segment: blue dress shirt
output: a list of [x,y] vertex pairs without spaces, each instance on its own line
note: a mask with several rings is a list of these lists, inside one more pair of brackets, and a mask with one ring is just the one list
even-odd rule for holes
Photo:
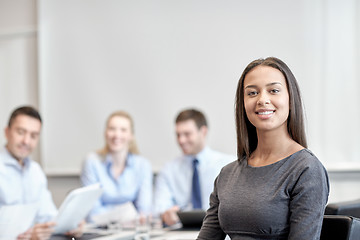
[[151,166],[148,160],[138,155],[132,154],[128,154],[125,168],[119,177],[116,180],[111,173],[112,159],[111,155],[109,154],[104,157],[92,151],[87,157],[83,165],[81,176],[82,184],[85,186],[96,183],[100,183],[104,191],[101,197],[91,212],[90,217],[97,214],[103,213],[120,204],[128,202],[132,202],[139,213],[150,213],[152,209],[152,182],[153,176]]
[[24,204],[35,203],[38,207],[38,212],[34,223],[40,223],[52,220],[57,215],[57,210],[52,199],[52,197],[47,187],[47,181],[46,177],[38,163],[28,158],[24,158],[24,166],[22,167],[16,159],[4,148],[0,153],[0,207],[4,205]]
[[183,155],[168,163],[164,167],[157,176],[155,187],[154,199],[155,205],[155,213],[160,214],[177,204],[181,209],[186,210],[192,209],[191,198],[192,187],[193,167],[193,159],[195,158],[199,161],[198,168],[202,203],[202,207],[205,211],[209,206],[209,198],[213,188],[214,181],[222,167],[235,160],[234,156],[229,155],[213,150],[206,146],[202,151],[195,156],[189,155]]

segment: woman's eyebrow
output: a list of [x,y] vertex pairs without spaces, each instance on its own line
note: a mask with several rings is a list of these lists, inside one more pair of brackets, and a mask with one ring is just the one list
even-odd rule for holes
[[282,85],[281,82],[273,82],[266,85],[267,86],[277,85],[276,84]]
[[254,85],[248,85],[244,88],[246,89],[247,88],[256,88],[258,86]]
[[[276,84],[282,85],[281,82],[272,82],[270,83],[269,83],[265,86],[267,86],[278,85]],[[250,88],[257,88],[257,86],[255,85],[247,85],[245,88],[245,89]]]

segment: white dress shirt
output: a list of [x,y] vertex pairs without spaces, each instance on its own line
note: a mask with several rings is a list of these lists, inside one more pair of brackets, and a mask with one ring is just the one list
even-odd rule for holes
[[202,207],[205,211],[209,206],[209,198],[214,186],[214,181],[223,166],[237,159],[236,157],[213,150],[206,146],[202,151],[195,156],[189,155],[183,155],[166,164],[162,170],[159,173],[156,179],[154,198],[155,205],[154,207],[155,213],[160,214],[175,205],[177,205],[183,210],[187,210],[192,209],[191,202],[192,181],[193,171],[193,159],[197,159],[199,162],[198,167],[202,201]]
[[0,153],[0,207],[4,205],[24,204],[33,203],[37,204],[38,208],[38,212],[34,223],[39,223],[52,220],[57,215],[57,210],[53,202],[51,194],[47,187],[47,181],[46,177],[38,163],[35,162],[29,158],[24,158],[24,166],[21,166],[17,160],[4,148]]

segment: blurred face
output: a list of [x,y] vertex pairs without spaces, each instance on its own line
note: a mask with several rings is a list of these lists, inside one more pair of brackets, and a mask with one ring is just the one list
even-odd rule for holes
[[5,128],[5,134],[7,139],[7,143],[6,147],[10,154],[21,163],[24,159],[30,155],[37,145],[39,138],[41,127],[41,123],[38,119],[25,115],[18,115],[13,121],[10,127]]
[[199,129],[196,124],[194,120],[185,120],[187,121],[182,121],[176,124],[176,130],[177,140],[180,147],[185,155],[195,155],[201,151],[204,148],[205,144],[205,140],[207,132],[207,127],[203,126]]
[[124,117],[117,116],[113,116],[108,122],[105,133],[105,137],[106,143],[110,151],[110,152],[114,153],[124,151],[128,151],[129,145],[133,138],[133,135],[130,120]]
[[266,66],[258,66],[251,70],[246,76],[244,80],[244,104],[246,113],[249,120],[258,130],[272,130],[280,128],[284,128],[287,129],[287,121],[289,113],[289,94],[287,88],[286,79],[280,71],[274,68]]

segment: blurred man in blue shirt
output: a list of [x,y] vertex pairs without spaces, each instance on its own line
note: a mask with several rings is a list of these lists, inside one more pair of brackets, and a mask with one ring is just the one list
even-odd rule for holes
[[233,156],[229,155],[213,150],[206,145],[206,140],[208,129],[206,118],[200,111],[193,109],[189,109],[180,112],[176,119],[176,127],[177,141],[183,153],[183,155],[166,164],[159,174],[156,180],[154,197],[155,205],[155,213],[160,214],[164,223],[169,226],[173,225],[179,221],[176,213],[181,210],[188,210],[197,208],[206,210],[209,206],[209,198],[213,188],[213,184],[222,167],[237,159]]
[[52,232],[52,227],[56,224],[49,221],[58,213],[52,199],[51,195],[47,188],[47,180],[39,164],[31,160],[29,156],[36,147],[38,143],[42,122],[39,114],[34,108],[25,106],[17,109],[13,112],[9,120],[8,125],[5,129],[5,134],[7,141],[7,145],[0,151],[0,207],[3,205],[8,205],[32,203],[37,203],[38,209],[37,216],[35,220],[36,224],[28,231],[20,236],[19,239],[45,239],[49,238]]

